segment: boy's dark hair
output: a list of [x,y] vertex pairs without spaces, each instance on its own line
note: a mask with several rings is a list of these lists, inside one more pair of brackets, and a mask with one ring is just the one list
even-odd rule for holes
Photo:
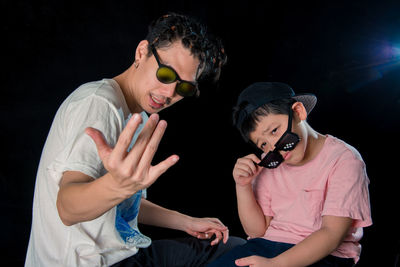
[[[238,129],[245,141],[248,142],[250,141],[249,136],[250,133],[255,130],[257,123],[260,121],[261,117],[267,116],[270,114],[283,114],[288,115],[292,105],[297,101],[292,98],[287,98],[285,99],[281,99],[272,101],[261,106],[248,115],[244,119],[241,125]],[[233,111],[233,123],[236,127],[241,111],[244,107],[240,106],[236,106]],[[243,106],[247,105],[247,103],[242,103]]]
[[233,122],[247,143],[249,140],[249,133],[253,131],[259,121],[259,116],[265,116],[271,113],[276,114],[288,114],[292,104],[296,102],[301,102],[304,106],[308,115],[312,111],[317,101],[316,96],[308,93],[296,94],[291,87],[287,84],[279,82],[257,82],[252,84],[242,91],[239,96],[236,107],[234,108],[233,117]]
[[[184,47],[189,49],[194,56],[200,60],[199,69],[203,70],[198,79],[199,81],[208,80],[217,81],[219,78],[222,66],[227,62],[227,57],[224,51],[224,48],[220,39],[209,34],[205,26],[193,18],[175,13],[169,13],[153,21],[149,26],[148,33],[146,37],[147,41],[156,48],[160,48],[168,46],[174,41],[181,40]],[[150,57],[152,54],[151,49],[148,49]]]

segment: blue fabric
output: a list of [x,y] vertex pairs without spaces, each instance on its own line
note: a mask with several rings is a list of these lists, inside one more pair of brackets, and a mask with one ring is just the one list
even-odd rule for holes
[[[135,246],[140,248],[144,248],[150,246],[151,242],[150,238],[144,235],[139,231],[137,223],[137,216],[139,212],[142,197],[146,197],[146,189],[137,192],[131,197],[125,200],[118,205],[117,206],[115,224],[116,229],[123,241],[129,246]],[[142,112],[141,114],[143,121],[139,126],[136,132],[128,149],[129,152],[135,143],[137,138],[148,118],[145,112]],[[130,114],[126,120],[125,124],[131,119],[132,114]]]
[[137,223],[137,216],[139,212],[140,204],[143,190],[139,190],[136,194],[120,203],[117,207],[115,225],[116,229],[119,233],[120,236],[125,243],[130,246],[134,246],[142,248],[147,247],[151,244],[151,239],[148,237],[141,234],[138,228]]

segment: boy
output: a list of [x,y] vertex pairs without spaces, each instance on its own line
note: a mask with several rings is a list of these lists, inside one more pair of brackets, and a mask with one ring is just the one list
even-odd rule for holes
[[252,84],[241,93],[234,111],[234,123],[245,140],[258,147],[263,152],[262,159],[253,154],[238,159],[233,170],[233,175],[236,185],[237,202],[240,220],[249,240],[246,244],[235,248],[208,266],[351,266],[359,259],[361,246],[358,242],[362,236],[362,228],[372,224],[370,210],[368,187],[369,182],[363,160],[356,149],[335,137],[318,133],[306,121],[308,115],[315,106],[317,99],[313,94],[295,94],[291,87],[283,83],[262,82]]

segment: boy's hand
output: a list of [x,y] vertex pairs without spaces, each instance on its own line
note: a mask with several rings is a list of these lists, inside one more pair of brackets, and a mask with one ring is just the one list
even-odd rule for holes
[[251,184],[252,180],[259,174],[262,169],[263,168],[255,164],[260,162],[260,159],[254,154],[250,154],[242,158],[239,158],[236,163],[233,170],[233,176],[236,183],[236,185],[242,186],[246,186]]
[[272,261],[271,259],[259,256],[251,256],[242,258],[236,260],[235,263],[238,266],[242,266],[261,267],[265,267],[272,266],[270,267],[276,266]]
[[152,114],[138,137],[132,149],[128,152],[129,147],[133,137],[138,127],[142,121],[140,114],[134,114],[129,121],[124,129],[121,133],[114,148],[111,148],[107,143],[102,133],[94,128],[87,128],[86,133],[92,138],[96,145],[100,159],[102,160],[104,166],[112,177],[112,187],[120,192],[127,198],[142,189],[149,187],[164,172],[178,161],[178,156],[174,155],[154,166],[150,165],[167,125],[166,121],[159,121],[159,116],[156,114]]

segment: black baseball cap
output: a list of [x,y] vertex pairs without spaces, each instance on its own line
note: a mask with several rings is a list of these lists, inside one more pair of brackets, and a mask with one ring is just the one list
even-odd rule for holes
[[289,99],[291,98],[303,103],[308,115],[310,113],[316,104],[318,98],[313,94],[307,93],[299,94],[295,94],[294,90],[287,84],[279,82],[257,82],[252,84],[242,91],[239,95],[236,107],[234,109],[238,112],[235,123],[236,127],[240,130],[244,121],[250,114],[261,106],[276,100],[285,99]]

